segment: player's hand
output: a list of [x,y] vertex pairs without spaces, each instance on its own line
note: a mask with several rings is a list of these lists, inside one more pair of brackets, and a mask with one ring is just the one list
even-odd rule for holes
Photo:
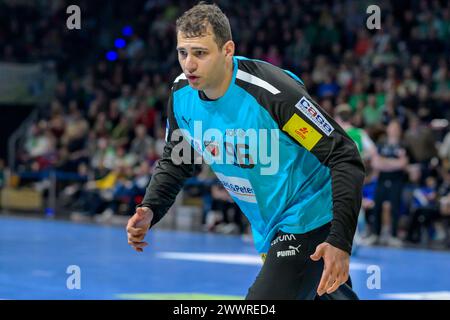
[[321,296],[325,293],[329,294],[332,293],[338,289],[340,285],[344,284],[348,280],[349,274],[349,254],[341,249],[335,247],[328,243],[324,242],[317,246],[315,253],[309,257],[314,261],[319,261],[322,257],[324,261],[324,269],[322,275],[322,277],[317,290],[318,295]]
[[135,214],[129,219],[126,227],[128,242],[137,252],[143,252],[143,248],[149,244],[143,241],[148,230],[149,230],[153,217],[153,213],[151,209],[146,207],[140,207],[136,209]]

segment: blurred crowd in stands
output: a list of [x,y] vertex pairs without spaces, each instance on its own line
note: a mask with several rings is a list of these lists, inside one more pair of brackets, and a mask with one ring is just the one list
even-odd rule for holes
[[[381,30],[368,30],[366,9],[373,1],[262,1],[216,1],[230,19],[238,55],[264,60],[293,72],[302,79],[311,95],[329,114],[334,116],[355,140],[367,165],[367,179],[357,240],[369,244],[404,245],[410,243],[449,245],[450,192],[450,137],[448,120],[450,116],[450,8],[447,0],[374,1],[381,8]],[[135,0],[132,6],[122,1],[78,1],[82,11],[82,29],[76,31],[65,28],[67,1],[4,2],[0,6],[0,60],[12,62],[53,62],[59,78],[53,101],[42,110],[39,119],[30,127],[24,144],[17,154],[17,172],[53,169],[77,173],[88,180],[64,185],[60,194],[68,209],[104,219],[119,212],[130,214],[142,198],[156,162],[162,154],[165,132],[165,105],[172,82],[180,73],[175,48],[175,18],[195,3],[164,0]],[[219,184],[205,182],[202,188],[186,193],[210,199],[204,207],[206,230],[242,233],[246,227],[239,210]],[[205,167],[197,181],[214,181],[214,177]],[[122,38],[127,42],[123,48],[114,48],[115,38]],[[109,61],[104,54],[113,48],[118,57]],[[122,29],[130,25],[132,32],[124,35]]]

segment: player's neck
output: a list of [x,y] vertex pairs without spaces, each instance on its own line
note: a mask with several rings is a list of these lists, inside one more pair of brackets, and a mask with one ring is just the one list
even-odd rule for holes
[[229,87],[231,83],[233,75],[233,63],[227,67],[224,78],[223,79],[220,84],[213,88],[209,88],[204,90],[203,91],[207,98],[212,100],[216,100],[223,96]]

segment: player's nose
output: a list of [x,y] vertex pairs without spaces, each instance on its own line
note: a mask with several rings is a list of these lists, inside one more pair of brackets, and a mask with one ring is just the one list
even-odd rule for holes
[[185,61],[185,67],[187,72],[188,70],[188,73],[194,73],[197,68],[197,64],[193,57],[190,55],[188,55]]

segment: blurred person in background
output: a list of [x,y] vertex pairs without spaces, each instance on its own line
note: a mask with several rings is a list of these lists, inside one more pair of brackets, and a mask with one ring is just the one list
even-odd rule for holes
[[364,129],[360,128],[354,127],[352,123],[352,119],[353,115],[351,107],[347,104],[341,104],[336,107],[335,112],[335,118],[337,122],[346,132],[352,139],[356,144],[361,155],[363,159],[368,160],[372,159],[375,155],[377,153],[377,149],[375,144]]
[[431,224],[439,215],[437,187],[436,177],[428,176],[423,184],[418,182],[417,186],[412,190],[412,201],[410,209],[410,221],[406,240],[413,243],[420,243],[423,239],[422,229],[426,229],[427,237],[423,240],[428,243],[432,235],[430,230]]
[[245,227],[242,220],[242,213],[238,205],[232,199],[227,191],[219,180],[216,180],[212,185],[210,190],[212,201],[210,211],[207,213],[206,222],[207,231],[211,231],[228,234],[243,234]]
[[368,96],[367,103],[364,108],[362,113],[365,125],[372,127],[380,124],[382,119],[383,111],[383,105],[378,107],[376,103],[376,99],[375,95],[372,94]]
[[386,138],[378,144],[378,152],[373,158],[371,163],[374,170],[378,171],[378,179],[375,197],[374,220],[374,234],[367,241],[368,244],[377,244],[385,240],[380,238],[382,230],[382,220],[384,203],[389,201],[390,207],[390,236],[387,236],[387,244],[395,246],[400,246],[401,242],[397,237],[398,220],[400,213],[400,207],[403,188],[405,180],[405,170],[409,162],[407,153],[405,148],[402,144],[402,130],[400,124],[397,120],[391,120],[386,129]]
[[108,172],[105,176],[95,180],[88,181],[83,187],[79,195],[77,202],[74,206],[75,210],[71,215],[71,219],[74,221],[91,221],[96,215],[101,213],[108,208],[109,203],[113,200],[113,194],[117,181],[124,175],[124,169],[121,167],[117,167]]
[[[370,166],[370,162],[377,153],[377,149],[374,143],[364,129],[355,127],[353,126],[352,121],[353,114],[350,105],[344,103],[337,106],[335,110],[335,117],[336,121],[346,132],[355,143],[367,168]],[[372,183],[372,179],[366,177],[363,189],[363,197],[361,209],[358,219],[358,227],[355,236],[355,243],[363,243],[362,237],[368,235],[369,231],[369,216],[374,205],[373,199],[368,194],[366,184]]]
[[48,127],[48,123],[44,120],[41,120],[40,122],[31,126],[28,132],[25,143],[24,150],[25,151],[21,159],[26,165],[27,168],[32,168],[36,170],[36,171],[43,170],[49,166],[52,162],[51,157],[56,151],[56,141],[51,131]]
[[443,180],[439,186],[437,180],[434,176],[427,176],[423,184],[419,184],[421,172],[419,168],[415,177],[412,179],[416,185],[412,192],[410,221],[407,236],[405,240],[409,243],[416,244],[421,243],[427,246],[441,243],[447,247],[450,245],[449,231],[450,211],[450,169],[443,172]]
[[404,143],[410,154],[410,163],[417,163],[420,165],[424,178],[430,174],[431,166],[431,160],[436,157],[437,157],[436,140],[433,135],[432,131],[419,117],[412,115],[409,121],[409,126],[404,135]]
[[148,150],[153,149],[154,151],[155,143],[155,142],[153,138],[147,134],[147,132],[146,127],[143,124],[139,125],[135,128],[135,137],[132,141],[131,143],[130,152],[136,154],[139,160],[141,161],[145,159],[147,154]]
[[444,170],[446,170],[450,169],[450,130],[445,136],[442,142],[439,147],[439,156],[441,159]]

